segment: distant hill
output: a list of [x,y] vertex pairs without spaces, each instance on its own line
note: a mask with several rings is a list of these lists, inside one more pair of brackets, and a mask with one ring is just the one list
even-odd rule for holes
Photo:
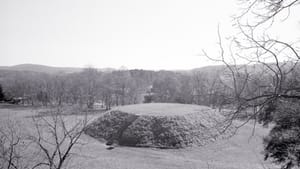
[[[74,73],[82,71],[85,68],[73,67],[58,67],[42,65],[34,64],[18,64],[20,65],[8,66],[0,66],[0,70],[15,71],[27,71],[41,73],[53,74],[64,73],[68,74],[69,73]],[[189,74],[191,73],[200,72],[209,74],[216,73],[216,74],[223,73],[227,70],[228,72],[228,70],[225,65],[211,65],[213,66],[208,66],[186,70],[160,70],[163,71],[171,71],[179,73],[185,73]],[[245,70],[246,67],[247,71],[247,72],[252,73],[257,72],[261,72],[266,68],[264,65],[258,64],[254,64],[250,65],[237,65],[238,69],[241,71]],[[110,68],[96,68],[100,71],[105,72],[111,72],[118,69]],[[289,64],[285,63],[285,68],[291,68],[292,64],[294,63]],[[273,63],[269,63],[268,65],[272,67],[273,66],[277,66]]]
[[[8,66],[0,66],[0,70],[19,71],[27,71],[34,72],[51,74],[66,73],[74,73],[82,71],[85,68],[73,67],[60,67],[50,66],[35,64],[18,64],[20,65]],[[223,70],[227,68],[223,65],[216,65],[214,66],[207,66],[193,69],[187,70],[160,70],[163,71],[172,71],[180,73],[184,73],[203,72],[207,73],[214,72],[218,72]],[[115,70],[117,69],[111,68],[96,68],[100,71],[106,72],[110,72]]]
[[[49,66],[34,64],[18,64],[20,65],[8,66],[0,66],[0,70],[4,70],[21,71],[30,71],[35,72],[52,74],[65,73],[74,73],[82,71],[85,68],[71,67],[59,67]],[[111,68],[105,68],[103,69],[99,69],[97,70],[104,71],[110,71],[114,70]]]

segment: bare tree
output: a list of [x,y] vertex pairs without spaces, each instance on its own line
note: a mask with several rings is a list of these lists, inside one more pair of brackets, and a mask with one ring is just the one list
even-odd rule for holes
[[300,4],[300,0],[239,0],[242,8],[240,13],[234,17],[241,22],[242,22],[242,26],[253,27],[251,28],[256,28],[263,25],[264,24],[269,24],[270,27],[274,22],[277,16],[282,14],[282,13],[286,14],[283,16],[286,20],[289,16],[290,12],[291,8],[292,8]]
[[20,127],[20,123],[16,121],[13,121],[9,119],[5,119],[5,120],[1,121],[0,132],[0,168],[3,169],[23,169],[27,168],[30,164],[30,159],[35,155],[27,153],[30,143],[26,140],[26,136],[21,132]]
[[84,130],[87,121],[86,116],[82,119],[75,119],[75,123],[70,125],[70,121],[66,122],[66,121],[61,115],[60,109],[51,113],[51,117],[42,117],[34,118],[34,123],[36,131],[36,135],[31,135],[30,139],[40,151],[41,157],[40,162],[36,163],[31,169],[37,168],[41,166],[45,166],[50,169],[59,169],[66,168],[68,160],[72,157],[72,150],[76,145],[81,144],[79,140]]
[[[228,125],[241,114],[248,111],[253,110],[251,114],[242,125],[246,124],[249,120],[253,119],[258,120],[266,125],[271,122],[276,126],[270,131],[270,139],[265,139],[265,152],[266,158],[272,157],[278,163],[282,164],[282,168],[289,169],[300,165],[300,151],[296,147],[297,141],[293,144],[286,144],[297,140],[299,132],[299,124],[291,121],[297,121],[299,117],[294,115],[300,112],[297,106],[300,102],[299,63],[300,60],[298,48],[298,44],[294,42],[285,42],[271,36],[273,35],[267,31],[272,27],[277,18],[286,12],[288,16],[283,19],[288,19],[290,9],[300,4],[298,0],[257,0],[245,1],[241,0],[242,3],[245,7],[240,15],[236,16],[235,19],[239,34],[230,38],[228,49],[224,47],[226,45],[218,29],[220,57],[216,58],[212,58],[203,50],[204,55],[217,62],[221,62],[226,66],[232,88],[232,97],[234,101],[235,110],[230,115],[228,119]],[[236,60],[243,61],[244,65],[238,65]],[[288,107],[293,110],[283,110],[282,107]],[[284,122],[290,121],[288,124]]]
[[26,133],[17,123],[11,121],[0,128],[0,169],[32,169],[39,168],[60,169],[68,167],[68,162],[74,155],[73,148],[82,144],[79,140],[84,130],[87,120],[86,116],[79,119],[72,119],[72,121],[66,121],[61,115],[60,110],[55,110],[48,116],[42,117],[38,116],[33,118],[34,133]]
[[85,94],[86,100],[86,104],[89,109],[93,108],[95,102],[96,102],[99,92],[99,74],[98,70],[90,67],[88,68],[87,68],[82,72],[84,76],[84,78],[83,76],[85,86],[84,89],[86,96]]

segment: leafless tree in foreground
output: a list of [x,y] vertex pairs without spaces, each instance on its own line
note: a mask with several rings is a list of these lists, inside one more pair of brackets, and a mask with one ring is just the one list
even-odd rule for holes
[[27,148],[27,144],[25,142],[25,138],[21,133],[19,129],[19,125],[18,122],[14,122],[9,120],[5,122],[4,121],[0,122],[2,123],[0,129],[0,168],[3,169],[11,169],[26,168],[26,164],[27,165],[25,152]]
[[34,133],[28,134],[21,138],[21,134],[15,130],[16,126],[13,122],[8,126],[9,130],[4,131],[1,127],[0,134],[0,154],[1,152],[0,161],[1,162],[0,169],[32,169],[41,168],[58,169],[67,168],[68,162],[74,154],[73,150],[74,147],[82,144],[79,140],[82,134],[87,121],[86,117],[79,119],[72,119],[72,122],[68,121],[68,123],[61,115],[61,111],[53,111],[52,116],[40,117],[34,117],[33,119]]
[[78,120],[79,119],[75,119],[75,124],[68,124],[64,118],[60,115],[61,113],[60,111],[56,111],[49,117],[43,117],[39,119],[34,119],[37,135],[30,138],[41,151],[41,153],[43,156],[42,161],[36,164],[31,168],[36,168],[40,166],[46,166],[50,169],[58,169],[65,168],[67,163],[70,158],[72,154],[72,150],[76,145],[80,144],[79,139],[82,134],[87,121],[86,118]]
[[[286,13],[284,19],[288,19],[290,9],[295,7],[300,4],[300,0],[254,0],[246,1],[242,0],[244,7],[242,14],[235,17],[236,24],[239,31],[238,35],[230,38],[229,49],[225,48],[225,43],[218,29],[220,56],[217,58],[212,58],[203,50],[204,55],[215,61],[224,63],[226,71],[223,75],[223,79],[232,86],[231,96],[234,101],[235,110],[230,113],[228,117],[228,126],[241,114],[252,110],[252,113],[242,125],[246,124],[251,119],[257,120],[266,125],[272,122],[275,126],[272,129],[268,137],[264,140],[265,148],[265,155],[266,159],[271,158],[277,163],[281,165],[283,169],[288,169],[300,167],[300,151],[299,146],[300,134],[300,118],[299,114],[300,110],[299,106],[300,102],[300,68],[299,63],[300,59],[299,50],[299,44],[296,42],[286,42],[273,37],[270,31],[276,19]],[[246,64],[240,65],[236,64],[241,60]]]

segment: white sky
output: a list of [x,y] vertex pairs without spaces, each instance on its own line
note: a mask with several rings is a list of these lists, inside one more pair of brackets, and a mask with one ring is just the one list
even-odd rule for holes
[[[189,69],[211,64],[206,58],[199,56],[203,48],[215,52],[217,25],[221,24],[222,32],[231,33],[230,16],[236,12],[237,0],[111,0],[0,0],[0,65],[12,65],[26,63],[42,64],[51,66],[82,67],[89,65],[100,68],[109,67],[117,68],[124,66],[130,69],[136,68],[151,69]],[[294,33],[296,28],[299,30],[299,26],[292,25]]]

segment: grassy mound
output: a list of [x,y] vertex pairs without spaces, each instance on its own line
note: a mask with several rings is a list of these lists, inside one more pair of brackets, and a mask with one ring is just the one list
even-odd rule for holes
[[[206,107],[194,105],[176,104],[153,103],[151,104],[144,104],[125,106],[117,108],[108,112],[88,125],[84,132],[87,134],[98,139],[105,139],[111,142],[116,142],[121,145],[132,146],[147,147],[170,148],[180,148],[193,145],[202,145],[215,140],[219,137],[224,126],[222,123],[224,117],[214,110]],[[228,132],[222,135],[222,137],[227,136]]]

